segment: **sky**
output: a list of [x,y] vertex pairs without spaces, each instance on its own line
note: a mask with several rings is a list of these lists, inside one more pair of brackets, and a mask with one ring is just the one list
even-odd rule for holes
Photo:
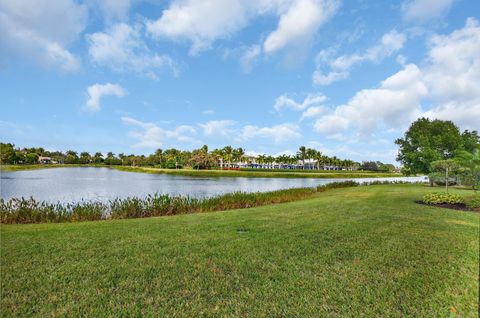
[[397,148],[394,143],[414,120],[422,116],[454,121],[461,129],[480,130],[480,0],[411,0],[389,1],[341,0],[71,0],[0,0],[0,141],[13,143],[19,147],[41,146],[49,150],[150,154],[157,148],[175,148],[191,150],[207,144],[211,149],[228,145],[245,148],[248,154],[292,154],[302,145],[321,150],[324,154],[357,161],[372,160],[395,163]]

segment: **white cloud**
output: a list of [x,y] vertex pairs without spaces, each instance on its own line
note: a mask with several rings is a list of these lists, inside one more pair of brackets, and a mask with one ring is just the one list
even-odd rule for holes
[[271,53],[279,50],[293,43],[302,43],[308,40],[317,32],[321,25],[327,21],[335,12],[340,4],[336,1],[324,0],[298,0],[293,2],[287,11],[281,15],[278,25],[276,30],[269,34],[264,43],[263,48],[266,53]]
[[163,11],[161,16],[157,21],[147,21],[147,29],[154,37],[165,37],[175,39],[185,39],[192,42],[191,53],[194,54],[202,50],[209,48],[215,40],[225,38],[234,33],[245,26],[247,22],[247,6],[240,0],[225,1],[221,0],[209,0],[201,1],[189,0],[181,1],[177,0],[172,2],[169,8]]
[[402,8],[402,13],[404,21],[419,23],[421,24],[441,17],[445,15],[450,9],[454,1],[455,0],[408,0],[403,3]]
[[289,109],[297,111],[301,111],[306,109],[310,107],[317,107],[321,105],[326,101],[326,97],[322,94],[309,94],[304,100],[303,102],[299,103],[294,100],[286,95],[282,95],[276,98],[274,106],[274,109],[279,112],[286,109]]
[[86,6],[77,4],[72,0],[2,0],[0,4],[0,28],[2,34],[0,38],[1,54],[9,54],[18,55],[45,67],[57,67],[64,71],[76,71],[80,66],[80,60],[65,48],[76,39],[86,26],[87,16]]
[[166,130],[153,123],[139,121],[130,117],[122,117],[121,119],[124,124],[140,128],[140,130],[132,131],[129,134],[130,137],[139,140],[135,146],[139,147],[156,149],[164,146],[166,143],[171,144],[179,143],[184,144],[197,144],[198,142],[194,137],[196,133],[195,127],[184,125],[178,126],[172,130]]
[[90,111],[95,112],[100,110],[100,102],[103,97],[108,96],[124,97],[126,94],[125,90],[121,86],[114,84],[109,83],[103,84],[97,84],[92,85],[87,88],[87,97],[86,108]]
[[428,64],[425,68],[425,80],[431,92],[430,97],[435,107],[426,112],[427,117],[452,120],[466,128],[475,129],[480,129],[480,83],[480,24],[475,18],[468,18],[464,27],[444,36],[437,35],[432,37],[429,42]]
[[348,129],[353,129],[358,131],[363,136],[367,136],[371,134],[380,127],[399,128],[416,118],[420,113],[420,102],[421,98],[427,95],[427,89],[422,81],[422,74],[420,70],[415,64],[405,65],[404,69],[383,81],[379,88],[371,89],[365,89],[358,92],[344,105],[338,106],[333,112],[318,119],[315,124],[315,129],[320,132],[329,135],[335,135],[340,134]]
[[258,45],[254,45],[248,48],[247,48],[243,54],[240,59],[240,63],[242,67],[243,70],[248,73],[248,72],[252,71],[253,65],[261,54],[261,47]]
[[[364,137],[371,136],[380,128],[399,129],[405,129],[412,121],[421,116],[448,120],[452,120],[463,129],[480,129],[479,119],[480,115],[480,51],[480,26],[477,20],[469,17],[464,27],[447,35],[436,35],[430,38],[428,55],[424,67],[420,68],[413,64],[404,65],[402,70],[383,81],[378,88],[370,89],[364,89],[356,93],[346,104],[338,106],[333,110],[318,119],[315,124],[316,130],[331,137],[340,137],[348,131],[349,134],[357,134]],[[428,109],[422,108],[422,103],[431,105]]]
[[133,72],[146,75],[154,78],[158,77],[155,72],[163,68],[170,68],[175,76],[177,73],[176,63],[167,55],[159,55],[150,51],[141,38],[140,29],[138,25],[133,27],[124,23],[120,23],[110,27],[108,31],[104,32],[99,32],[87,35],[86,37],[89,44],[89,54],[92,62],[99,65],[108,67],[114,71],[121,72]]
[[201,113],[204,115],[214,115],[215,113],[215,111],[211,109],[206,109],[208,110],[205,110]]
[[199,125],[203,130],[203,134],[206,136],[217,136],[219,135],[224,137],[228,137],[232,135],[235,131],[235,127],[237,124],[235,121],[231,120],[213,120],[215,121],[210,121],[204,124],[199,124]]
[[318,117],[323,114],[327,111],[326,107],[322,106],[312,106],[314,107],[310,107],[303,112],[301,117],[300,120],[302,120],[308,118],[313,118]]
[[[185,40],[191,43],[190,54],[196,54],[203,50],[211,48],[212,44],[218,40],[227,39],[248,25],[249,21],[256,17],[272,14],[279,17],[277,29],[270,33],[263,44],[263,50],[268,53],[274,52],[287,46],[296,44],[300,41],[308,41],[325,21],[333,15],[338,5],[338,0],[266,0],[252,1],[232,0],[228,1],[222,0],[206,0],[202,1],[190,0],[174,0],[156,21],[147,21],[146,25],[149,33],[156,38],[169,38],[175,40]],[[246,62],[259,55],[259,48],[255,48],[247,53]]]
[[122,21],[127,19],[128,15],[130,9],[132,4],[132,0],[89,0],[91,5],[98,8],[101,12],[105,19],[108,24],[114,21]]
[[[406,35],[395,30],[392,30],[383,35],[379,42],[369,48],[363,54],[356,54],[344,55],[334,58],[332,56],[334,52],[330,50],[323,50],[316,56],[316,69],[312,76],[313,83],[317,85],[328,85],[336,81],[343,79],[348,78],[350,69],[356,64],[367,61],[377,63],[386,57],[390,56],[401,49],[406,41]],[[328,71],[323,70],[327,67]]]
[[252,125],[246,125],[242,127],[241,133],[239,136],[239,140],[248,140],[256,138],[265,138],[273,140],[274,144],[279,144],[285,141],[301,137],[298,126],[293,125],[289,124],[280,124],[269,127],[260,127]]

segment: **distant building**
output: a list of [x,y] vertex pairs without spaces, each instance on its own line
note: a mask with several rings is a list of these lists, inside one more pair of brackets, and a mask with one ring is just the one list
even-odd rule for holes
[[57,162],[50,157],[39,156],[38,161],[41,164],[56,164]]

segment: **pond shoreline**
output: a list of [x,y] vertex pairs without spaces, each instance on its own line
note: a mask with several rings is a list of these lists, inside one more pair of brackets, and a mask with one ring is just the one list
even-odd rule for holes
[[55,203],[50,203],[33,199],[15,198],[8,200],[0,199],[0,224],[58,223],[109,220],[154,217],[209,212],[224,211],[257,207],[266,205],[283,203],[307,199],[329,190],[352,187],[379,185],[404,184],[404,182],[377,181],[362,183],[351,181],[344,181],[325,184],[315,187],[286,189],[266,192],[236,192],[223,194],[205,198],[194,198],[187,196],[173,196],[157,194],[147,196],[143,198],[136,197],[118,198],[111,200],[106,203],[99,202]]
[[396,177],[402,177],[403,175],[399,173],[390,173],[366,171],[326,170],[312,170],[300,171],[296,170],[291,172],[287,171],[279,171],[264,169],[258,169],[258,171],[250,170],[213,170],[175,169],[169,169],[149,167],[114,166],[83,164],[52,164],[48,165],[0,165],[0,172],[8,172],[60,168],[105,168],[128,172],[173,175],[195,177],[236,177],[259,178],[312,178],[319,179],[332,178],[336,179],[343,178],[373,178]]

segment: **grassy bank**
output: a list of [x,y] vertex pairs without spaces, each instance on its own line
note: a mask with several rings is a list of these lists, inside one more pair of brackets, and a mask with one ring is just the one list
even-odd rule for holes
[[116,316],[120,312],[125,316],[147,316],[290,317],[355,316],[378,317],[446,317],[455,312],[462,317],[478,317],[479,214],[442,209],[415,204],[430,188],[419,185],[390,185],[337,189],[301,201],[242,210],[142,219],[57,224],[1,225],[1,317],[48,316]]
[[103,165],[98,165],[92,164],[88,165],[82,164],[34,164],[30,165],[0,165],[0,171],[16,171],[35,170],[44,169],[57,168],[88,167],[106,167]]
[[365,171],[321,171],[283,170],[253,169],[231,170],[205,170],[183,169],[167,169],[148,167],[112,166],[101,165],[67,164],[55,164],[45,165],[39,164],[37,165],[0,165],[0,171],[15,171],[30,170],[52,168],[79,167],[99,167],[110,168],[122,171],[146,173],[163,174],[198,177],[248,177],[271,178],[357,178],[370,177],[374,178],[381,177],[397,177],[403,175],[396,173],[388,173]]
[[306,198],[331,189],[358,186],[360,184],[350,181],[338,183],[332,183],[312,188],[303,188],[289,189],[260,193],[249,193],[239,192],[198,199],[182,196],[175,197],[157,194],[149,195],[145,198],[129,198],[112,200],[107,203],[93,202],[82,202],[69,204],[38,202],[32,198],[16,198],[6,201],[0,198],[0,223],[7,224],[50,223],[93,221],[112,219],[142,218],[148,217],[218,211],[254,207],[277,203],[289,202]]
[[265,169],[251,170],[214,170],[172,169],[166,169],[142,167],[111,166],[112,168],[123,171],[176,175],[198,177],[247,177],[270,178],[363,178],[398,177],[403,175],[395,173],[386,173],[363,171],[307,171],[303,172],[293,171],[295,172],[269,170]]

